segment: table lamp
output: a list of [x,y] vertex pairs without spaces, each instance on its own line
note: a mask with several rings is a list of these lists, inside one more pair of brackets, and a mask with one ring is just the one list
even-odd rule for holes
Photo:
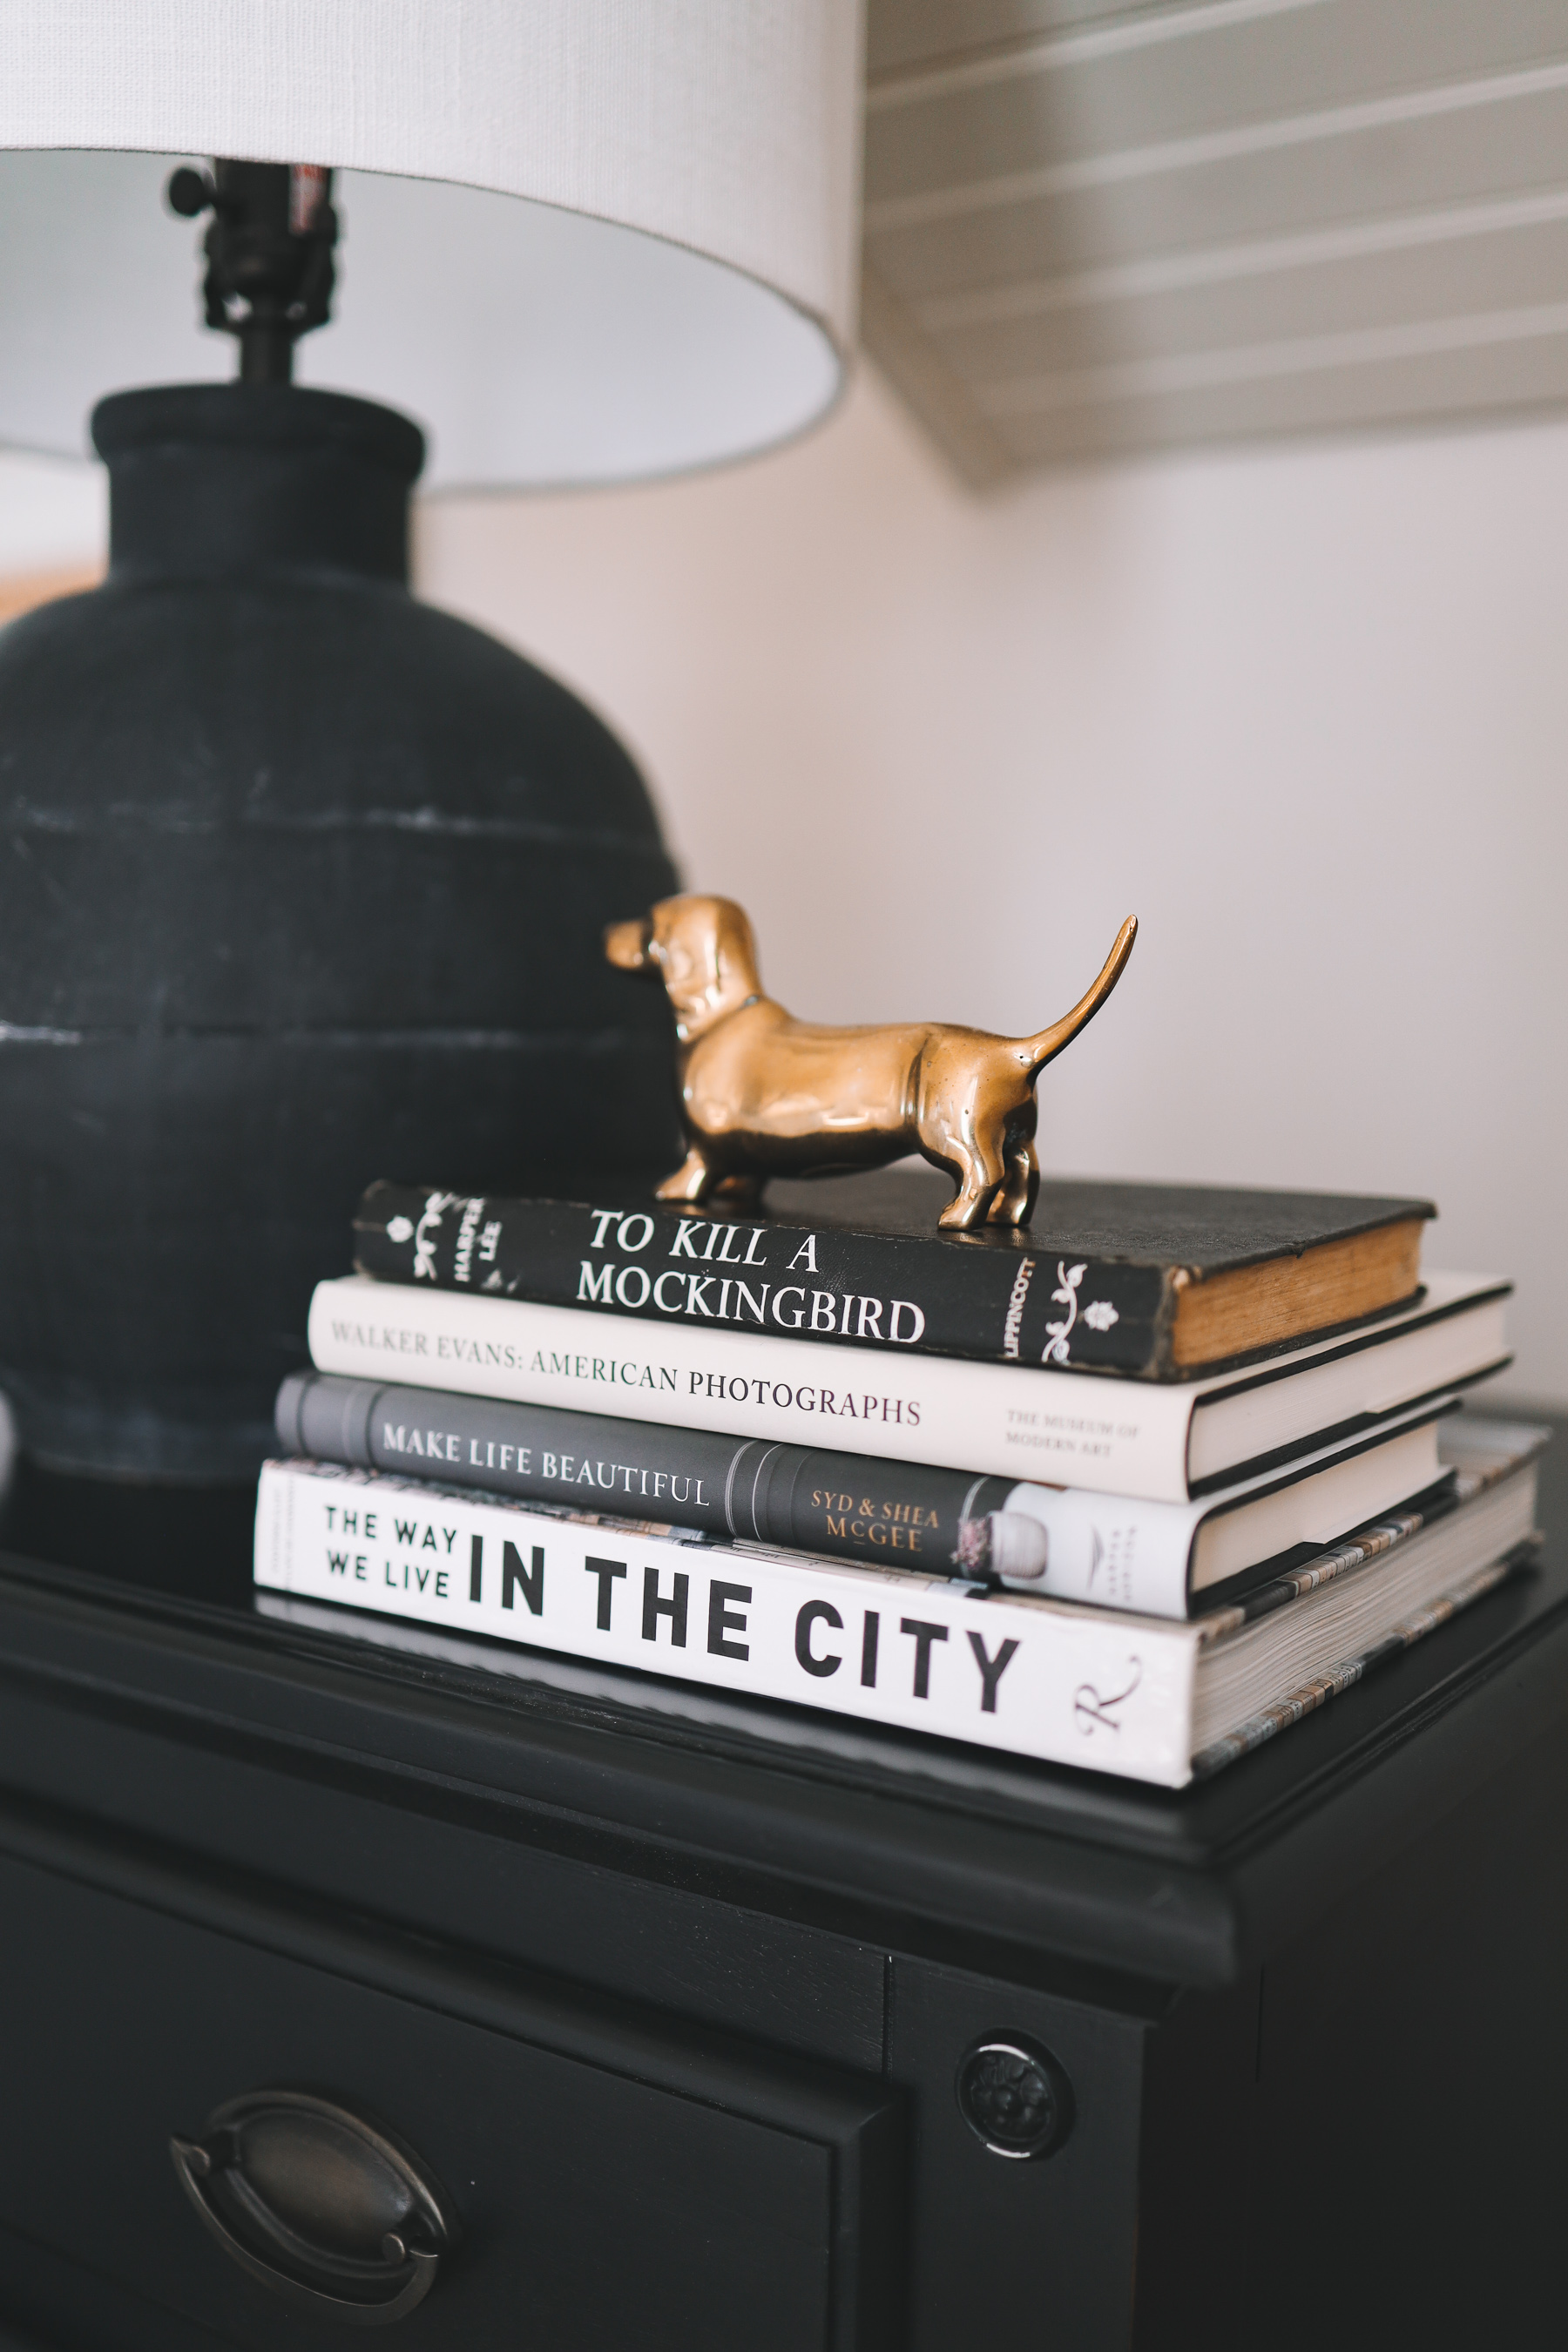
[[344,1265],[356,1194],[377,1174],[490,1190],[667,1160],[678,1141],[664,1016],[604,962],[602,929],[675,887],[650,801],[627,752],[580,700],[516,655],[406,593],[411,485],[499,489],[640,478],[746,456],[806,426],[834,398],[851,334],[859,24],[843,0],[79,0],[68,10],[5,7],[0,123],[0,444],[79,453],[84,413],[111,479],[110,568],[100,589],[37,609],[0,636],[0,1363],[26,1452],[54,1471],[192,1485],[244,1478],[267,1449],[276,1382],[300,1360],[311,1285]]

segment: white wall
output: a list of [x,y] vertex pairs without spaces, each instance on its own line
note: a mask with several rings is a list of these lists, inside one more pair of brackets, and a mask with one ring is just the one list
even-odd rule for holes
[[1247,451],[1047,479],[983,504],[955,488],[879,381],[865,373],[838,416],[808,441],[753,467],[640,491],[426,509],[419,543],[424,592],[493,628],[562,674],[613,720],[645,764],[689,882],[742,898],[757,922],[768,986],[799,1013],[835,1020],[933,1013],[1017,1033],[1037,1028],[1079,995],[1127,910],[1141,916],[1141,941],[1115,1000],[1042,1083],[1041,1156],[1047,1169],[1431,1193],[1444,1211],[1427,1262],[1517,1272],[1515,1393],[1568,1401],[1568,1249],[1564,1244],[1568,840],[1568,423],[1346,446]]

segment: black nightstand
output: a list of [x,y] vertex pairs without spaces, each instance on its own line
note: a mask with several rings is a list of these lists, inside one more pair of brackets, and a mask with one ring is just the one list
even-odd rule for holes
[[[170,1528],[160,1577],[119,1578],[8,1556],[0,1566],[0,2326],[91,2352],[328,2344],[345,2330],[232,2260],[197,2206],[255,2248],[216,2110],[247,2093],[297,2089],[404,2142],[435,2183],[449,2231],[378,2252],[382,2211],[326,2125],[305,2173],[364,2237],[362,2302],[405,2296],[398,2342],[649,2352],[1178,2347],[1546,2344],[1559,2334],[1557,2121],[1568,2101],[1568,1450],[1544,1461],[1545,1563],[1213,1783],[1175,1797],[398,1628],[252,1605],[237,1508]],[[174,2138],[211,2149],[211,2173],[182,2183]],[[158,1555],[156,1498],[142,1497],[136,1540]],[[112,1496],[94,1542],[119,1565]]]

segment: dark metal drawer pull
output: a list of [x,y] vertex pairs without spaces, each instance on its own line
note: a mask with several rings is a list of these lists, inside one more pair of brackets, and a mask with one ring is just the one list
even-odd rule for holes
[[1013,2159],[1037,2159],[1053,2154],[1067,2137],[1074,2120],[1071,2084],[1055,2059],[1040,2046],[1020,2036],[991,2036],[973,2044],[960,2063],[954,2085],[961,2112],[984,2147],[993,2154]]
[[299,2310],[350,2325],[383,2325],[402,2317],[423,2301],[457,2235],[454,2218],[439,2189],[415,2156],[383,2129],[314,2092],[284,2089],[249,2093],[215,2110],[198,2141],[174,2136],[170,2149],[183,2186],[210,2232],[235,2262]]

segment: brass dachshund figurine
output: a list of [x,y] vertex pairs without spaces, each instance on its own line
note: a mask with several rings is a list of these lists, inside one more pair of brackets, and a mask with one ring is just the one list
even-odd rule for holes
[[1125,921],[1100,976],[1071,1013],[1034,1036],[1014,1040],[942,1023],[832,1028],[800,1023],[763,992],[751,923],[740,905],[718,896],[683,895],[659,901],[646,919],[609,926],[604,941],[609,961],[625,970],[654,973],[665,987],[675,1014],[682,1118],[690,1147],[682,1167],[658,1187],[658,1198],[698,1204],[712,1195],[753,1203],[771,1175],[811,1176],[881,1166],[915,1150],[956,1177],[959,1190],[938,1221],[945,1228],[968,1231],[987,1221],[1025,1225],[1032,1213],[1040,1178],[1034,1148],[1037,1074],[1087,1024],[1112,991],[1134,944],[1136,919]]

